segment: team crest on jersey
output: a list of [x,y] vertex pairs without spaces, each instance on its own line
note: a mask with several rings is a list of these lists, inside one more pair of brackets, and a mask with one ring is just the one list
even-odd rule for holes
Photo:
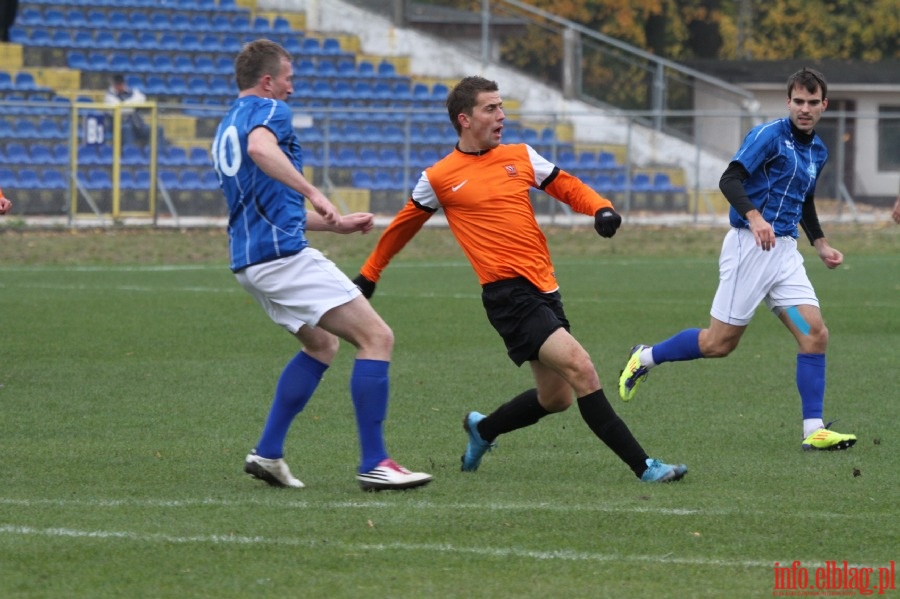
[[513,165],[507,165],[504,167],[509,177],[516,177],[517,175],[517,170],[515,166]]
[[785,145],[787,149],[791,150],[795,149],[794,148],[792,140],[787,139],[786,141],[785,139]]

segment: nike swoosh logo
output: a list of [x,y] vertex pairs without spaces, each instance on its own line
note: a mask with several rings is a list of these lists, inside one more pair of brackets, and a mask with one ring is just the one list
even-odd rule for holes
[[457,191],[468,182],[468,180],[464,180],[464,181],[460,183],[457,185],[451,187],[452,192],[456,192]]

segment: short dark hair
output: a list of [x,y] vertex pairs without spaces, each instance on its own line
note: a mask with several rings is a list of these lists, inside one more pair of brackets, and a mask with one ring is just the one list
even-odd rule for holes
[[277,43],[266,39],[258,39],[245,44],[235,60],[235,79],[239,92],[254,87],[264,75],[277,76],[281,69],[281,59],[292,60],[290,53]]
[[124,75],[120,74],[121,73],[117,73],[112,76],[112,83],[118,85],[124,84],[125,80]]
[[787,82],[787,94],[789,99],[792,95],[793,87],[799,86],[803,87],[810,93],[815,93],[817,89],[821,89],[823,99],[827,98],[827,84],[824,75],[820,72],[811,68],[805,67],[790,76]]
[[459,114],[466,114],[470,116],[477,102],[477,95],[482,92],[497,92],[499,88],[496,82],[479,76],[471,76],[464,78],[457,83],[449,93],[446,102],[449,118],[457,133],[461,133],[461,126],[458,120]]

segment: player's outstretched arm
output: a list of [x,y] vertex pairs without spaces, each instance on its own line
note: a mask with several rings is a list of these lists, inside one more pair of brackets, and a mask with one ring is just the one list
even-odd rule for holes
[[414,201],[410,200],[398,213],[380,236],[375,247],[361,268],[359,275],[353,280],[361,290],[366,298],[370,298],[374,292],[376,283],[391,260],[416,234],[433,213],[419,207]]
[[307,215],[307,230],[316,231],[325,231],[343,234],[347,234],[359,232],[364,234],[370,232],[374,227],[374,215],[370,213],[353,213],[341,216],[337,223],[328,223],[320,214],[310,211]]

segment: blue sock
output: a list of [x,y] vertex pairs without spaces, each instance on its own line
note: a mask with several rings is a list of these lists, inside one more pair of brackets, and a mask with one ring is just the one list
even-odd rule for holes
[[285,439],[293,420],[303,409],[316,389],[328,365],[313,358],[301,351],[288,362],[279,378],[273,402],[264,428],[256,449],[258,455],[271,459],[282,458]]
[[822,418],[824,401],[826,361],[825,354],[797,354],[796,380],[797,386],[801,398],[802,414],[803,419]]
[[700,329],[696,328],[691,328],[682,331],[664,341],[652,346],[652,355],[654,363],[659,364],[666,362],[694,360],[703,357],[699,345],[699,337]]
[[356,416],[361,454],[360,472],[367,472],[373,469],[384,459],[388,457],[383,438],[383,422],[386,418],[388,403],[389,382],[388,371],[390,363],[386,361],[365,359],[356,359],[350,381],[350,390]]

